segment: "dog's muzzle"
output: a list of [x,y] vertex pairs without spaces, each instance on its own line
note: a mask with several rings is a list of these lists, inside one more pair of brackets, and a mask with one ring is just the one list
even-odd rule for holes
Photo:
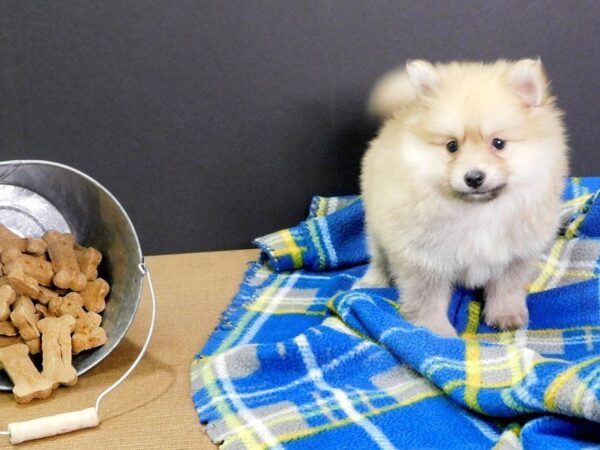
[[458,197],[463,200],[473,202],[485,202],[490,201],[496,198],[504,188],[507,184],[503,184],[494,188],[486,190],[475,189],[467,192],[461,191],[455,191]]

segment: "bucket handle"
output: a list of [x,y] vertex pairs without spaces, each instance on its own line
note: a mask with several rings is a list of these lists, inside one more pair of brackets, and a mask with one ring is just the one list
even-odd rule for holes
[[66,433],[84,428],[97,427],[100,422],[99,411],[102,400],[125,380],[137,366],[146,352],[153,334],[156,318],[156,299],[150,272],[144,261],[138,267],[143,276],[147,278],[152,303],[151,320],[145,343],[133,363],[121,377],[98,396],[95,406],[78,411],[59,414],[26,421],[10,423],[7,431],[0,431],[0,435],[8,435],[12,445],[27,441]]

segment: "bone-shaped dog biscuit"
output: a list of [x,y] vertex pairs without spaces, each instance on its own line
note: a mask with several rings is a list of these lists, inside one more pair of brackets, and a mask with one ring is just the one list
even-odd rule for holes
[[74,332],[72,336],[72,347],[74,355],[83,351],[103,345],[107,342],[107,336],[105,330],[100,327],[103,318],[98,314],[92,312],[88,312],[83,316],[77,319],[75,325]]
[[18,333],[17,330],[12,323],[13,322],[7,321],[0,321],[0,335],[7,336],[17,336]]
[[41,349],[41,338],[33,338],[35,339],[25,340],[24,339],[24,343],[28,346],[30,355],[34,355],[40,353]]
[[11,231],[4,225],[0,224],[0,249],[16,248],[20,251],[25,251],[27,245],[26,241]]
[[69,315],[65,315],[58,318],[47,318],[43,319],[38,322],[38,328],[42,335],[43,368],[42,375],[51,381],[54,389],[60,384],[69,386],[74,385],[77,381],[77,372],[71,363],[72,359],[72,353],[71,334],[75,325],[75,319]]
[[15,249],[21,252],[25,252],[37,255],[43,255],[46,250],[46,245],[41,239],[29,238],[22,238],[11,231],[4,225],[0,224],[0,250]]
[[92,247],[87,248],[75,244],[75,252],[77,261],[81,271],[86,277],[90,281],[96,279],[98,275],[97,269],[102,259],[102,255],[99,251]]
[[6,275],[6,282],[14,289],[16,293],[22,295],[35,299],[39,296],[39,286],[37,281],[33,278],[26,275],[21,264],[17,263],[12,263],[3,265],[3,271]]
[[27,403],[35,398],[48,398],[52,390],[52,382],[48,380],[39,373],[29,357],[29,348],[24,344],[19,343],[4,348],[0,348],[0,365],[6,372],[14,384],[13,391],[15,398],[18,403]]
[[43,257],[38,257],[24,254],[13,248],[13,249],[4,250],[1,254],[2,263],[6,265],[16,264],[20,265],[25,275],[35,279],[40,284],[47,286],[51,284],[54,275],[52,267],[52,264]]
[[106,308],[106,303],[105,299],[110,289],[108,282],[101,278],[96,279],[88,282],[86,288],[81,293],[85,307],[88,311],[98,313],[102,312]]
[[55,291],[47,288],[43,286],[38,286],[39,292],[37,300],[41,303],[41,304],[46,305],[54,298],[58,297],[59,296],[58,292]]
[[84,303],[81,295],[75,292],[71,292],[63,297],[57,297],[52,299],[48,304],[48,308],[51,313],[57,316],[62,316],[67,314],[72,316],[76,319],[86,314],[83,308]]
[[98,314],[93,312],[86,312],[83,308],[83,298],[78,293],[72,292],[63,297],[58,297],[50,301],[48,308],[48,314],[52,314],[59,316],[70,315],[76,319],[74,331],[72,338],[72,348],[74,354],[105,344],[107,341],[107,336],[105,330],[100,327],[103,318]]
[[40,334],[37,328],[37,323],[39,320],[39,315],[35,307],[30,299],[24,296],[20,296],[15,303],[13,310],[10,315],[11,320],[13,324],[18,330],[20,335],[30,349],[30,353],[35,354],[40,352]]
[[57,317],[55,313],[50,312],[50,311],[47,306],[39,303],[35,305],[36,310],[40,313],[42,314],[43,318],[52,317]]
[[56,231],[51,230],[44,234],[43,239],[47,245],[48,251],[55,273],[53,280],[54,284],[60,288],[71,289],[75,291],[80,291],[84,289],[88,280],[85,275],[81,273],[75,254],[74,247],[74,237],[70,234],[62,234]]
[[10,307],[16,300],[16,294],[13,288],[9,285],[2,285],[0,288],[0,321],[4,321],[8,319],[10,315]]
[[24,296],[20,296],[15,303],[13,310],[10,315],[11,321],[19,331],[19,333],[25,341],[32,339],[39,338],[40,336],[37,326],[39,316],[35,307],[30,299]]
[[13,345],[19,343],[23,343],[22,337],[18,336],[1,336],[0,334],[0,348],[1,348]]
[[28,238],[27,243],[26,252],[38,256],[43,256],[47,249],[46,243],[42,239],[32,238]]

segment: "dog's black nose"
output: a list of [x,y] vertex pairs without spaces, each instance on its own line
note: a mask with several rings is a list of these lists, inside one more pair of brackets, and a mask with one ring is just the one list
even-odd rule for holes
[[478,170],[471,170],[465,174],[464,178],[465,182],[469,187],[473,188],[477,188],[482,185],[485,179],[485,175],[482,171]]

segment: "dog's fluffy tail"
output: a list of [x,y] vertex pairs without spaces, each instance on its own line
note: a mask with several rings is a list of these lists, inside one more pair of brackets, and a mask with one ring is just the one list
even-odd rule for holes
[[373,89],[369,100],[368,107],[369,113],[380,120],[384,120],[390,117],[396,112],[402,109],[412,102],[417,97],[417,91],[409,79],[404,67],[392,71],[385,75],[378,81]]

